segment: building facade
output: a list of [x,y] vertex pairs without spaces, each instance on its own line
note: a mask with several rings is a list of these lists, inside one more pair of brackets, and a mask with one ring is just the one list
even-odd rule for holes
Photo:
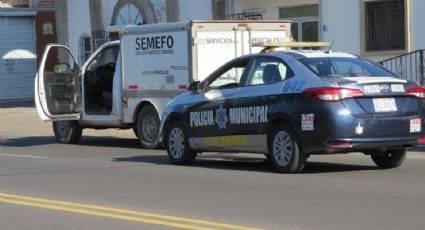
[[44,48],[47,43],[53,43],[57,42],[56,35],[55,10],[55,0],[1,0],[0,3],[0,94],[0,100],[33,100],[34,96],[34,82],[38,61],[37,57],[41,56]]
[[36,13],[35,6],[33,1],[17,0],[4,0],[0,2],[0,91],[0,100],[28,99],[33,97],[33,85],[36,68],[36,54],[35,23]]
[[292,38],[297,41],[325,41],[334,42],[332,50],[339,50],[364,56],[378,61],[425,48],[425,28],[422,23],[425,19],[422,13],[425,9],[425,1],[421,0],[287,0],[283,1],[277,0],[264,0],[260,1],[250,0],[229,0],[230,14],[236,14],[250,13],[256,15],[260,15],[262,19],[288,19],[293,21],[292,30]]
[[84,62],[93,51],[106,42],[117,37],[117,33],[123,25],[134,24],[145,24],[192,20],[196,19],[201,20],[226,19],[227,15],[227,1],[223,0],[110,0],[106,1],[98,0],[56,0],[56,12],[60,12],[56,18],[58,25],[58,42],[69,46],[78,59],[80,63]]

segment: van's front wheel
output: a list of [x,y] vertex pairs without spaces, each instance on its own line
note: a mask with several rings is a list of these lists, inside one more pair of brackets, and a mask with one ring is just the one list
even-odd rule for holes
[[153,106],[148,105],[148,106],[143,107],[138,116],[137,123],[137,128],[136,128],[138,135],[137,135],[140,142],[143,148],[150,149],[154,149],[157,145],[157,141],[159,129],[160,121],[159,116],[156,110]]
[[75,144],[81,139],[82,133],[82,128],[78,123],[77,121],[54,121],[53,124],[53,129],[55,137],[60,143],[67,144]]

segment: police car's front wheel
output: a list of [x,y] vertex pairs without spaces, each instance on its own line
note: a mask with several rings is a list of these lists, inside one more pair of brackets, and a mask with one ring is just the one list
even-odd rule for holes
[[271,132],[268,139],[269,145],[270,159],[276,171],[283,173],[294,173],[302,171],[305,165],[307,157],[306,156],[299,147],[297,139],[291,127],[285,124],[280,124]]
[[188,164],[193,162],[196,156],[196,152],[190,149],[186,129],[184,125],[181,121],[175,121],[170,125],[167,133],[165,137],[165,141],[167,152],[171,161],[176,164]]

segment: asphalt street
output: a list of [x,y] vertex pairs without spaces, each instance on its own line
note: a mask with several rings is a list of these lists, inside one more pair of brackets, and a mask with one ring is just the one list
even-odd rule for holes
[[312,156],[303,173],[288,175],[275,173],[263,155],[241,154],[221,154],[215,153],[200,155],[192,166],[177,166],[170,164],[165,150],[143,150],[130,130],[84,130],[81,142],[77,145],[58,144],[54,139],[51,124],[40,121],[34,108],[0,108],[0,229],[12,230],[31,229],[49,230],[68,229],[279,229],[425,229],[425,147],[411,149],[404,164],[397,169],[381,170],[376,167],[370,158],[359,153],[344,155]]

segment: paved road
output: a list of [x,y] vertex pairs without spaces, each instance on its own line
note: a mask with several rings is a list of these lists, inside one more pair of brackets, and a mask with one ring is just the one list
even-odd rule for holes
[[360,154],[311,157],[304,173],[296,175],[286,175],[276,174],[262,156],[245,154],[210,154],[201,156],[193,166],[175,166],[170,164],[164,150],[142,150],[130,131],[117,130],[95,131],[86,129],[80,145],[58,145],[52,136],[51,124],[40,122],[33,108],[9,108],[0,110],[0,217],[1,229],[38,229],[43,230],[76,229],[241,229],[245,227],[265,229],[425,229],[425,148],[411,150],[404,164],[399,168],[391,170],[378,170],[369,158]]

